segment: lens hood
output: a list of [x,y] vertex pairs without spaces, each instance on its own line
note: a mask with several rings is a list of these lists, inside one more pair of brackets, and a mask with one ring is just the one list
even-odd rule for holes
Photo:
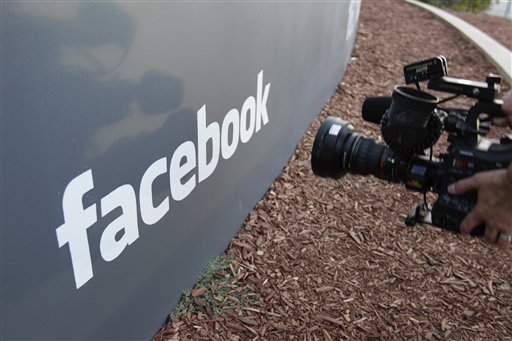
[[330,116],[323,122],[318,131],[313,144],[311,159],[311,164],[314,174],[322,177],[339,178],[345,174],[348,170],[348,163],[349,165],[352,147],[359,138],[359,134],[353,132],[354,126],[348,122],[336,117]]

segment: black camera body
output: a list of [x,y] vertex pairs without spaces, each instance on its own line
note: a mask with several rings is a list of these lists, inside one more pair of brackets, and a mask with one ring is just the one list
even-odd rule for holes
[[[406,84],[415,83],[417,88],[396,86],[391,97],[369,97],[363,105],[363,119],[380,125],[381,133],[386,145],[376,143],[373,139],[364,137],[356,132],[351,124],[338,118],[330,117],[323,122],[317,133],[313,146],[311,160],[313,172],[318,176],[338,178],[348,172],[363,175],[373,175],[386,181],[404,183],[407,189],[424,193],[431,191],[439,195],[431,207],[425,200],[414,208],[406,219],[406,224],[411,227],[417,223],[428,223],[441,228],[458,232],[460,223],[476,204],[477,192],[459,196],[451,195],[447,189],[449,184],[482,171],[507,168],[512,161],[512,136],[505,136],[499,140],[484,137],[491,127],[493,117],[503,116],[501,109],[502,101],[494,98],[499,92],[500,76],[489,75],[484,83],[448,77],[446,58],[441,56],[405,66],[404,73]],[[438,105],[462,95],[478,100],[470,109],[441,109]],[[443,132],[448,133],[448,149],[437,157],[433,156],[433,146]],[[455,95],[441,101],[436,97],[421,90],[419,82],[427,81],[429,89],[451,93]],[[483,235],[485,227],[480,225],[471,232],[475,235]]]
[[[475,144],[468,144],[465,137],[455,135],[446,152],[440,155],[440,159],[435,161],[428,159],[424,156],[414,156],[410,161],[410,168],[406,177],[406,188],[422,192],[429,190],[439,194],[431,209],[424,203],[419,204],[411,213],[406,220],[407,225],[413,226],[417,222],[423,222],[430,223],[436,226],[459,233],[459,226],[461,221],[472,209],[476,203],[477,197],[475,192],[469,194],[456,196],[447,192],[448,185],[458,180],[469,177],[482,171],[505,168],[512,162],[512,140],[506,137],[499,141],[483,138]],[[479,226],[472,231],[472,235],[483,235],[485,226]]]

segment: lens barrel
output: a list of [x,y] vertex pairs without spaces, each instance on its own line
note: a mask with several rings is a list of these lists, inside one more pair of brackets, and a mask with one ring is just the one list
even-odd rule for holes
[[354,127],[348,122],[335,117],[328,117],[322,124],[318,131],[314,141],[312,150],[311,163],[314,174],[324,177],[328,177],[337,179],[349,172],[353,174],[368,175],[372,175],[385,180],[396,182],[400,182],[405,181],[407,166],[407,161],[403,159],[387,147],[377,143],[373,139],[364,137],[354,131]]

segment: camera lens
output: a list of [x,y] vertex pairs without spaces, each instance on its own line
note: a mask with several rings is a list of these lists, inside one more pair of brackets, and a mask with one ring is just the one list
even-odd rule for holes
[[328,117],[322,124],[317,133],[313,145],[311,160],[313,172],[318,176],[334,178],[339,178],[348,172],[355,174],[366,175],[372,175],[385,180],[396,182],[404,181],[407,168],[407,162],[387,147],[377,143],[373,139],[364,137],[354,131],[354,127],[348,122],[334,117]]

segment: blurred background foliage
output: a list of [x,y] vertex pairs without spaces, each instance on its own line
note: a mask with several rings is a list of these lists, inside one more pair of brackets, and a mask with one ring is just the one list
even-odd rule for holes
[[484,11],[490,8],[493,3],[498,3],[500,0],[421,0],[421,1],[438,7],[451,9],[457,11],[463,11],[477,13]]

